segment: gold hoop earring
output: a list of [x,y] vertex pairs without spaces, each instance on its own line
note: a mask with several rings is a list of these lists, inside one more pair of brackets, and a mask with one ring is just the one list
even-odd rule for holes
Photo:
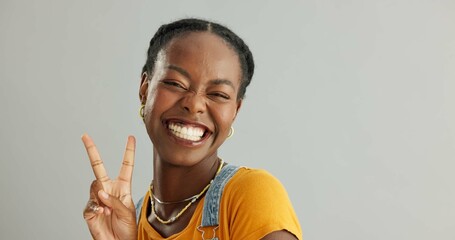
[[227,139],[231,138],[233,136],[234,132],[235,132],[233,127],[231,125],[230,131],[227,137]]
[[145,124],[144,112],[145,104],[142,104],[139,111],[139,115],[142,119]]

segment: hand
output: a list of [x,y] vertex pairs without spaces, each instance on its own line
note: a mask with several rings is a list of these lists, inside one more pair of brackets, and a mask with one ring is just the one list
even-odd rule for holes
[[120,172],[117,178],[113,180],[109,178],[105,169],[103,163],[94,143],[88,135],[84,133],[82,140],[87,151],[96,180],[92,184],[90,190],[90,198],[84,210],[83,215],[86,221],[92,237],[97,240],[106,240],[117,239],[121,240],[128,239],[137,239],[137,228],[135,212],[135,207],[132,199],[131,190],[131,184],[134,161],[135,147],[135,138],[129,135]]

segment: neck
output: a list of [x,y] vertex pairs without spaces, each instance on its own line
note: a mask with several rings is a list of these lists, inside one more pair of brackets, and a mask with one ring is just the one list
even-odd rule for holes
[[173,202],[174,201],[179,201],[198,194],[214,177],[219,166],[219,159],[216,152],[212,155],[190,166],[175,164],[176,161],[161,158],[157,153],[157,151],[154,151],[154,172],[153,177],[154,195],[163,201]]

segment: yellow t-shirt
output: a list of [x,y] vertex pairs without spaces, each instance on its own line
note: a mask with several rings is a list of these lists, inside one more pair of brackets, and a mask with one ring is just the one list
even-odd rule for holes
[[[274,177],[266,171],[246,168],[240,168],[226,185],[222,195],[222,199],[220,204],[219,227],[216,231],[216,236],[221,240],[257,240],[262,238],[273,231],[286,230],[294,235],[300,240],[302,239],[302,231],[286,191],[280,182]],[[176,239],[191,240],[197,240],[202,239],[202,233],[197,229],[201,223],[204,198],[199,202],[193,215],[189,223],[185,229],[167,238],[163,238],[149,223],[146,216],[147,211],[150,207],[150,195],[147,193],[144,198],[138,226],[138,240],[147,240],[151,239],[156,240],[172,240]],[[204,228],[205,232],[205,238],[210,239],[213,234],[212,228]]]

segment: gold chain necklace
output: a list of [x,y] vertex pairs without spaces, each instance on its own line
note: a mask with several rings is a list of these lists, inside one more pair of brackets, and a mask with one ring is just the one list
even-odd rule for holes
[[[220,164],[214,177],[204,188],[200,193],[189,198],[180,201],[172,202],[165,202],[161,201],[154,197],[153,192],[153,180],[151,186],[150,184],[149,192],[151,204],[151,209],[154,216],[160,223],[165,224],[169,224],[175,221],[195,202],[205,193],[213,182],[215,177],[218,175],[221,170],[223,166],[224,162],[221,158],[220,160]],[[160,203],[170,204],[183,202],[190,201],[177,215],[167,220],[164,220],[157,215],[155,208],[155,200]]]
[[[170,202],[163,201],[158,198],[154,195],[153,194],[153,199],[158,203],[162,205],[169,205],[182,203],[190,201],[196,198],[197,198],[198,194],[195,195],[190,197],[179,201],[168,201]],[[151,186],[152,190],[152,194],[153,192],[153,186]]]

